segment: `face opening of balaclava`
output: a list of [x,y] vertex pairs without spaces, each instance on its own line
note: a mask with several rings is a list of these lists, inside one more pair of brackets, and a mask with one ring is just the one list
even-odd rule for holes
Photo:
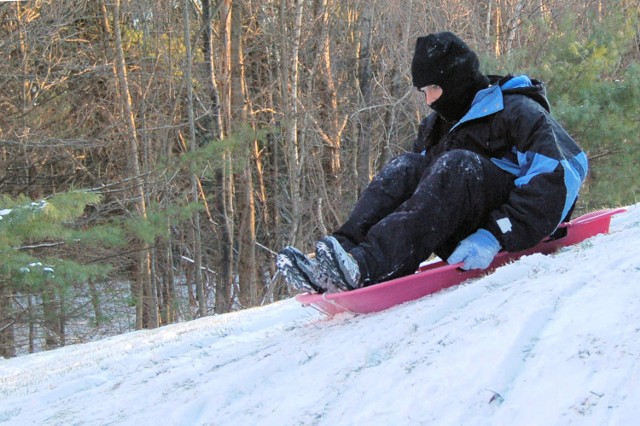
[[468,110],[477,92],[490,84],[488,78],[480,72],[478,57],[461,39],[451,32],[443,32],[420,37],[416,41],[415,51],[411,68],[413,84],[417,89],[430,85],[437,85],[441,87],[443,92],[440,98],[431,104],[431,108],[448,122],[456,122],[462,118]]

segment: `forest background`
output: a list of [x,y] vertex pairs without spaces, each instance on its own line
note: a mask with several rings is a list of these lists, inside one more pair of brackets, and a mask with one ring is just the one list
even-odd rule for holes
[[576,212],[637,203],[640,188],[640,0],[451,0],[447,1],[331,0],[29,0],[0,2],[0,355],[5,358],[136,329],[148,328],[269,303],[292,295],[274,271],[273,254],[289,243],[310,252],[316,239],[339,225],[368,181],[394,155],[411,147],[420,119],[430,111],[411,84],[409,69],[416,37],[438,31],[453,30],[478,52],[486,74],[524,73],[545,82],[554,114],[588,153],[591,169]]

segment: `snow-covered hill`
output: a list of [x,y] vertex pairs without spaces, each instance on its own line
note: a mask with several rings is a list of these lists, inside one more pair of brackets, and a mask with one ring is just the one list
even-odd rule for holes
[[598,236],[551,256],[533,255],[501,268],[489,276],[378,314],[357,316],[344,314],[328,320],[310,308],[302,308],[292,299],[257,309],[218,316],[8,360],[0,360],[0,424],[23,425],[399,425],[634,425],[640,423],[640,204],[613,219],[611,234]]

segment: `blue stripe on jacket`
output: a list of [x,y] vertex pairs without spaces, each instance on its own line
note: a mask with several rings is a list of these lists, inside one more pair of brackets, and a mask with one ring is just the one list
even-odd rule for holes
[[491,160],[499,167],[517,176],[514,183],[518,187],[528,184],[535,176],[545,173],[552,173],[560,163],[564,170],[564,182],[566,190],[566,196],[562,216],[564,218],[575,201],[582,183],[586,177],[588,166],[586,154],[582,152],[572,158],[558,161],[538,153],[529,152],[525,153],[517,152],[514,147],[518,160],[518,166],[506,159],[498,160]]
[[[564,219],[577,197],[579,189],[587,174],[588,166],[586,154],[582,152],[571,158],[560,160],[553,159],[538,153],[528,151],[524,153],[518,151],[514,146],[513,151],[516,156],[518,164],[507,158],[499,159],[495,158],[491,159],[498,167],[516,176],[515,184],[518,188],[527,184],[536,176],[545,173],[552,173],[560,163],[564,170],[564,182],[566,189],[566,197],[562,215]],[[477,93],[470,109],[467,113],[451,130],[465,122],[491,115],[504,109],[504,102],[502,89],[512,89],[522,87],[528,87],[533,85],[528,76],[522,75],[509,80],[502,86],[492,86]]]

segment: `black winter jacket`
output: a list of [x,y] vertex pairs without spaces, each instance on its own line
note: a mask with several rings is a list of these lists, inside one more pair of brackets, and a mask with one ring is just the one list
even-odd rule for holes
[[491,232],[506,251],[520,251],[533,246],[555,230],[575,202],[579,189],[585,178],[588,167],[586,155],[554,118],[550,114],[550,108],[542,84],[525,76],[512,76],[502,77],[490,76],[492,85],[477,94],[467,114],[453,126],[434,113],[423,119],[414,146],[414,151],[427,156],[432,161],[445,151],[456,149],[466,149],[477,153],[489,159],[502,169],[514,175],[515,188],[506,203],[491,213],[483,227]]

